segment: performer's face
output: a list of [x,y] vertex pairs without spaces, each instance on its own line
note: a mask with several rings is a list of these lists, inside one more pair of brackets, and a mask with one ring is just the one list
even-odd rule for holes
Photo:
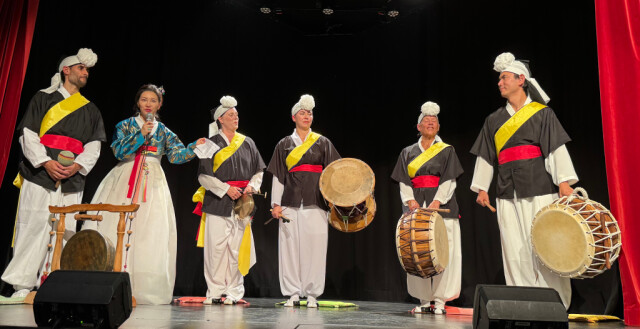
[[70,67],[64,67],[63,70],[65,74],[68,74],[66,78],[68,82],[74,85],[79,89],[85,86],[87,83],[89,72],[88,68],[83,64],[77,64]]
[[313,121],[313,115],[312,111],[304,110],[299,110],[293,117],[292,115],[292,120],[296,123],[296,128],[303,129],[309,129]]
[[140,111],[140,114],[143,119],[145,119],[149,113],[155,117],[156,112],[160,109],[161,103],[158,98],[157,94],[151,91],[144,91],[140,96],[137,105]]
[[429,138],[434,138],[438,132],[440,127],[437,117],[433,116],[425,116],[422,120],[417,126],[418,131],[420,132],[422,136]]
[[220,122],[223,129],[229,131],[235,131],[238,129],[239,123],[239,116],[238,111],[234,108],[232,108],[224,113],[223,115],[218,118]]
[[500,73],[499,79],[498,86],[502,97],[507,98],[509,97],[521,89],[524,83],[524,75],[517,75],[511,72],[505,72]]

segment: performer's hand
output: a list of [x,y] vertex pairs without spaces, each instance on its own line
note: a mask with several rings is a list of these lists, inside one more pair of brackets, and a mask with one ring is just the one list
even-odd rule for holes
[[272,210],[271,213],[273,218],[280,218],[282,215],[282,207],[278,205],[275,205]]
[[201,138],[197,140],[196,144],[197,146],[201,145],[205,143],[205,138]]
[[64,166],[63,166],[58,162],[54,160],[49,160],[43,164],[43,166],[51,178],[56,181],[60,181],[62,179],[67,178],[67,171]]
[[483,190],[480,190],[477,197],[476,202],[480,205],[484,207],[491,204],[490,203],[489,196],[487,192]]
[[64,167],[67,173],[66,177],[63,178],[68,178],[74,175],[81,169],[82,169],[82,166],[74,162],[72,165],[65,167]]
[[154,125],[152,121],[146,121],[142,127],[141,130],[141,134],[146,137],[152,130]]
[[227,192],[227,194],[232,200],[236,200],[242,196],[241,189],[240,189],[236,187],[230,186]]
[[440,207],[440,201],[434,200],[429,204],[428,208],[433,209],[439,209]]
[[420,206],[416,200],[409,200],[407,203],[407,205],[411,211],[412,211],[420,207]]
[[563,182],[559,184],[559,196],[562,197],[571,195],[573,192],[573,190],[568,183],[569,182]]
[[251,186],[247,185],[248,186],[244,189],[243,194],[249,194],[254,192],[254,190]]

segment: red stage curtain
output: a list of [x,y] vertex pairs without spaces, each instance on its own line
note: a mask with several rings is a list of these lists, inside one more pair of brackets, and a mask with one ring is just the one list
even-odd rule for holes
[[33,36],[39,0],[0,0],[0,186],[3,179],[11,146],[20,101],[20,97]]
[[595,0],[597,41],[604,141],[606,165],[611,210],[618,220],[622,234],[623,249],[619,261],[624,303],[624,318],[627,325],[640,325],[640,240],[637,236],[640,231],[640,222],[634,213],[636,192],[640,191],[640,154],[637,150],[640,146],[640,0]]

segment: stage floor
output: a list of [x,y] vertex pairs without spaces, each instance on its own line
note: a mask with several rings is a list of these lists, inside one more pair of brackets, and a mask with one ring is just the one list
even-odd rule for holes
[[[407,311],[415,305],[404,303],[394,303],[353,301],[359,308],[327,309],[287,308],[273,305],[284,298],[246,298],[251,303],[249,307],[238,305],[232,306],[192,304],[150,306],[142,305],[135,308],[129,318],[121,328],[244,328],[392,328],[433,328],[472,329],[472,316],[455,315],[411,314]],[[0,305],[0,327],[36,327],[31,305]],[[592,324],[571,322],[569,328],[575,329],[588,328],[625,328],[623,322],[611,322]]]

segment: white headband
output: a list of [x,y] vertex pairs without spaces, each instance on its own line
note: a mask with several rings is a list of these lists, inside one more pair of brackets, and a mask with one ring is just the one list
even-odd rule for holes
[[209,126],[209,138],[218,133],[219,129],[217,123],[217,119],[229,110],[235,108],[237,105],[237,101],[234,97],[230,96],[223,96],[220,100],[221,105],[217,107],[214,113],[214,120]]
[[76,55],[66,57],[60,64],[58,70],[51,79],[51,83],[50,87],[40,90],[46,93],[50,94],[54,92],[59,89],[62,84],[61,76],[60,73],[65,66],[69,67],[78,64],[84,64],[87,68],[93,67],[96,63],[98,58],[96,54],[90,49],[86,48],[81,48]]
[[419,117],[418,124],[421,123],[422,119],[426,116],[435,116],[436,118],[440,111],[440,108],[438,104],[433,102],[428,101],[421,106],[421,113]]
[[542,100],[545,105],[550,101],[550,97],[547,95],[534,78],[532,78],[530,73],[525,64],[520,61],[516,60],[514,54],[507,52],[501,54],[495,59],[494,64],[494,70],[500,73],[505,72],[511,72],[520,75],[524,75],[526,80],[529,81],[530,85],[535,89],[542,99]]
[[306,110],[311,111],[313,110],[315,106],[315,102],[313,96],[306,94],[301,96],[300,100],[294,105],[291,112],[292,116],[294,115],[301,110]]

